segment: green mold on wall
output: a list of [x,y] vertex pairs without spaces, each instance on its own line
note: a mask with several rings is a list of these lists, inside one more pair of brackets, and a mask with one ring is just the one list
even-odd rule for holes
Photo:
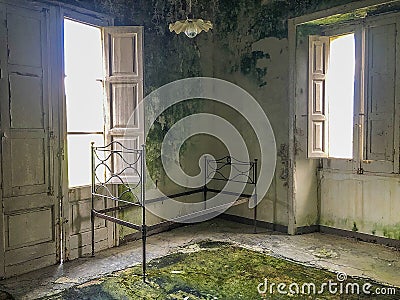
[[390,4],[386,4],[376,5],[365,8],[355,10],[348,13],[338,14],[324,18],[309,22],[308,24],[323,26],[327,26],[335,24],[342,24],[350,22],[356,20],[362,19],[368,16],[371,16],[388,12],[393,12],[400,11],[400,3],[392,3]]
[[352,231],[361,233],[370,234],[382,237],[393,239],[400,240],[400,222],[393,225],[388,225],[376,223],[372,225],[362,221],[351,221],[347,218],[336,218],[332,216],[329,218],[325,218],[321,219],[320,225]]
[[242,73],[242,74],[251,76],[252,77],[256,80],[259,86],[261,87],[267,84],[267,82],[263,80],[265,79],[264,78],[267,73],[267,68],[265,67],[261,68],[257,66],[257,61],[260,59],[270,59],[269,53],[265,53],[261,51],[253,51],[250,53],[246,53],[242,55],[240,65],[240,69]]
[[380,234],[387,238],[393,239],[400,240],[400,223],[397,223],[393,225],[385,225],[376,223],[373,227],[373,231],[374,231],[378,234]]
[[352,230],[353,232],[357,232],[359,229],[358,230],[356,222],[353,222],[353,226]]
[[[191,99],[179,103],[167,109],[159,116],[154,124],[150,129],[146,141],[146,159],[148,171],[153,180],[160,180],[164,178],[165,172],[162,165],[161,156],[161,148],[162,142],[166,134],[175,123],[183,118],[193,114],[201,112],[201,108],[203,107],[203,102],[199,99]],[[192,145],[189,143],[184,143],[180,149],[180,156],[182,157],[185,153]],[[175,157],[175,153],[170,153],[171,158]],[[185,136],[183,132],[181,136]]]
[[314,24],[312,24],[306,23],[308,24],[303,24],[297,27],[296,33],[297,35],[297,43],[305,41],[307,41],[309,35],[315,35],[322,34],[323,28],[322,26]]
[[329,227],[333,227],[335,223],[336,222],[332,219],[325,218],[321,218],[320,222],[320,226],[321,225]]

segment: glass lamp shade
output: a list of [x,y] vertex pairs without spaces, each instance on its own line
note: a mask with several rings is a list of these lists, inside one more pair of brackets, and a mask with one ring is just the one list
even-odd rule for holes
[[185,20],[180,20],[170,24],[169,27],[170,32],[174,32],[177,34],[181,34],[179,33],[184,32],[189,38],[193,38],[197,36],[202,31],[208,32],[209,30],[213,28],[211,21],[205,21],[201,19],[194,19],[188,18]]
[[195,24],[192,20],[188,19],[188,23],[184,32],[188,38],[194,38],[199,33]]

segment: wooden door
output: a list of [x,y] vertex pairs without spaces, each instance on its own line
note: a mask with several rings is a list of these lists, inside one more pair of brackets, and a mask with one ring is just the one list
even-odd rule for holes
[[1,192],[2,204],[2,239],[1,252],[3,263],[1,272],[7,277],[56,263],[59,257],[57,249],[59,240],[56,228],[59,214],[58,201],[54,191],[53,153],[55,140],[52,127],[51,105],[49,99],[49,41],[48,32],[49,13],[47,9],[28,9],[4,4],[0,9],[0,31],[1,47],[0,54],[1,68],[0,91],[1,124],[2,138],[1,142],[2,188]]

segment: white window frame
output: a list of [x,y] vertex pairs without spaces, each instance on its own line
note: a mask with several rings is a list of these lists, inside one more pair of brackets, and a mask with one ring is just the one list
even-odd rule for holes
[[[96,16],[91,13],[79,12],[73,9],[62,8],[61,10],[60,19],[62,31],[61,38],[64,39],[64,20],[67,19],[92,26],[97,27],[101,30],[101,28],[111,26],[114,24],[114,20],[109,17],[97,15]],[[62,89],[64,92],[64,98],[62,102],[63,107],[62,112],[62,122],[63,132],[65,133],[66,139],[69,134],[79,135],[80,134],[88,134],[89,132],[77,132],[69,133],[67,129],[67,116],[65,88],[63,79],[62,83],[63,85]],[[69,190],[73,189],[82,188],[86,187],[89,188],[90,184],[82,186],[77,186],[69,187],[68,180],[68,176],[65,176],[64,181],[64,186],[69,188]],[[65,55],[64,53],[64,49],[62,46],[62,66],[63,78],[65,78],[64,69],[65,71],[64,60]],[[68,174],[68,159],[64,161],[64,169],[63,174]],[[106,139],[106,132],[104,127],[103,132],[101,132],[104,142]],[[100,132],[91,132],[89,133],[96,134],[100,134]],[[67,145],[65,145],[63,149],[67,149]],[[102,79],[104,83],[104,74]],[[105,100],[103,98],[103,103]],[[108,112],[106,110],[105,114]]]
[[[106,112],[104,110],[104,91],[103,94],[102,104],[103,108],[103,121],[101,131],[91,131],[83,130],[80,127],[79,130],[68,131],[68,127],[66,132],[67,140],[67,144],[70,136],[75,136],[75,137],[91,135],[101,137],[103,144],[105,141],[105,122],[104,120]],[[68,17],[64,17],[63,20],[65,25],[65,20],[69,20],[78,23],[93,27],[99,30],[99,34],[101,34],[102,27],[95,24],[90,23],[82,21],[81,18],[77,19]],[[87,183],[80,185],[71,185],[71,182],[69,182],[69,188],[71,189],[88,186],[91,184],[90,177]],[[100,63],[104,74],[104,59],[102,56]],[[102,73],[101,78],[97,78],[97,81],[101,81],[101,85],[104,81],[104,75]],[[98,46],[99,46],[104,53],[103,48],[101,39]],[[65,120],[68,120],[68,112],[66,112]],[[71,158],[66,161],[70,164],[71,162]],[[67,102],[67,97],[65,97],[65,102]],[[70,151],[67,151],[68,155],[70,155]],[[104,86],[102,86],[101,89],[104,90]],[[68,145],[69,149],[72,146]],[[89,145],[88,147],[87,146],[89,152]],[[64,77],[67,75],[65,73]],[[70,175],[67,177],[70,178]]]

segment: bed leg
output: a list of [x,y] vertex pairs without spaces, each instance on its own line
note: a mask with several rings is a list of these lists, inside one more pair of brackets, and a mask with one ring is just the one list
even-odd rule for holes
[[96,181],[95,176],[95,151],[94,142],[91,142],[91,253],[92,257],[94,257],[95,247],[94,219],[95,218],[94,211],[94,201],[95,185]]
[[257,233],[257,205],[258,199],[257,190],[258,172],[257,173],[258,165],[258,159],[254,159],[253,168],[253,173],[254,191],[254,225],[254,233]]
[[94,214],[92,209],[91,212],[91,254],[93,258],[95,254],[95,236],[94,219]]
[[207,193],[207,187],[208,186],[204,185],[203,190],[203,197],[204,209],[206,209]]
[[142,225],[142,272],[143,282],[146,283],[146,247],[147,231],[147,227],[146,225]]
[[254,233],[257,233],[257,206],[255,206],[254,209],[254,216],[253,223],[254,229]]

